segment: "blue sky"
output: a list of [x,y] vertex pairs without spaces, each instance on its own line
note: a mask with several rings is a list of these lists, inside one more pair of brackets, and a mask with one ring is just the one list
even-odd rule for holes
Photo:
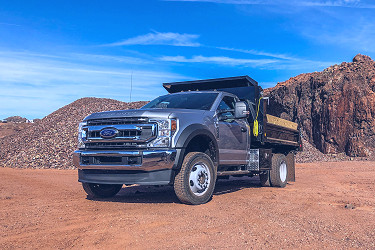
[[130,101],[130,86],[133,82],[132,101],[149,100],[166,93],[160,85],[165,82],[245,75],[249,75],[260,83],[263,88],[271,87],[301,73],[320,71],[333,64],[349,61],[358,53],[375,57],[375,1],[355,0],[288,0],[217,0],[155,1],[128,0],[110,1],[86,0],[74,1],[26,1],[2,1],[0,8],[0,119],[13,115],[20,115],[30,119],[41,118],[61,107],[81,97],[101,97]]

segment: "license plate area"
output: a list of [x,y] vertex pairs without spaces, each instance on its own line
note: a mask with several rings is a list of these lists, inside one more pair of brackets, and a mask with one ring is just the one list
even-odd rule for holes
[[86,165],[119,165],[134,166],[138,166],[142,165],[142,156],[81,156],[81,164]]

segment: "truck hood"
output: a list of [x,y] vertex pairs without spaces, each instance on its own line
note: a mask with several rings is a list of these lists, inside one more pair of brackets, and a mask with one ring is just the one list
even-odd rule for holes
[[110,118],[133,117],[138,117],[159,118],[174,118],[179,116],[179,114],[184,115],[191,114],[202,115],[207,111],[203,110],[183,109],[134,109],[132,110],[127,110],[109,111],[94,113],[88,116],[84,119],[84,121],[94,119]]

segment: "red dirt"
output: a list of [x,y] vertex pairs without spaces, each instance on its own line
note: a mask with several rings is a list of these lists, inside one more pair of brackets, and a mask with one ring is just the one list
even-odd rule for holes
[[[89,201],[77,180],[76,170],[64,170],[20,169],[0,168],[0,249],[25,248],[143,248],[151,249],[202,248],[328,248],[354,248],[375,249],[375,162],[355,162],[334,162],[297,164],[296,169],[297,182],[289,184],[284,189],[259,187],[257,178],[238,178],[233,181],[219,181],[212,200],[206,204],[198,206],[187,206],[179,203],[171,187],[142,187],[134,186],[123,188],[115,198]],[[344,208],[348,204],[354,205],[354,209]]]

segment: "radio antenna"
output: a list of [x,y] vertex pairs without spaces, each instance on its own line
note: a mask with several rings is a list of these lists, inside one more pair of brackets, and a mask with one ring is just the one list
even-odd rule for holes
[[130,103],[132,100],[132,83],[133,75],[133,71],[131,71],[131,80],[130,93]]

